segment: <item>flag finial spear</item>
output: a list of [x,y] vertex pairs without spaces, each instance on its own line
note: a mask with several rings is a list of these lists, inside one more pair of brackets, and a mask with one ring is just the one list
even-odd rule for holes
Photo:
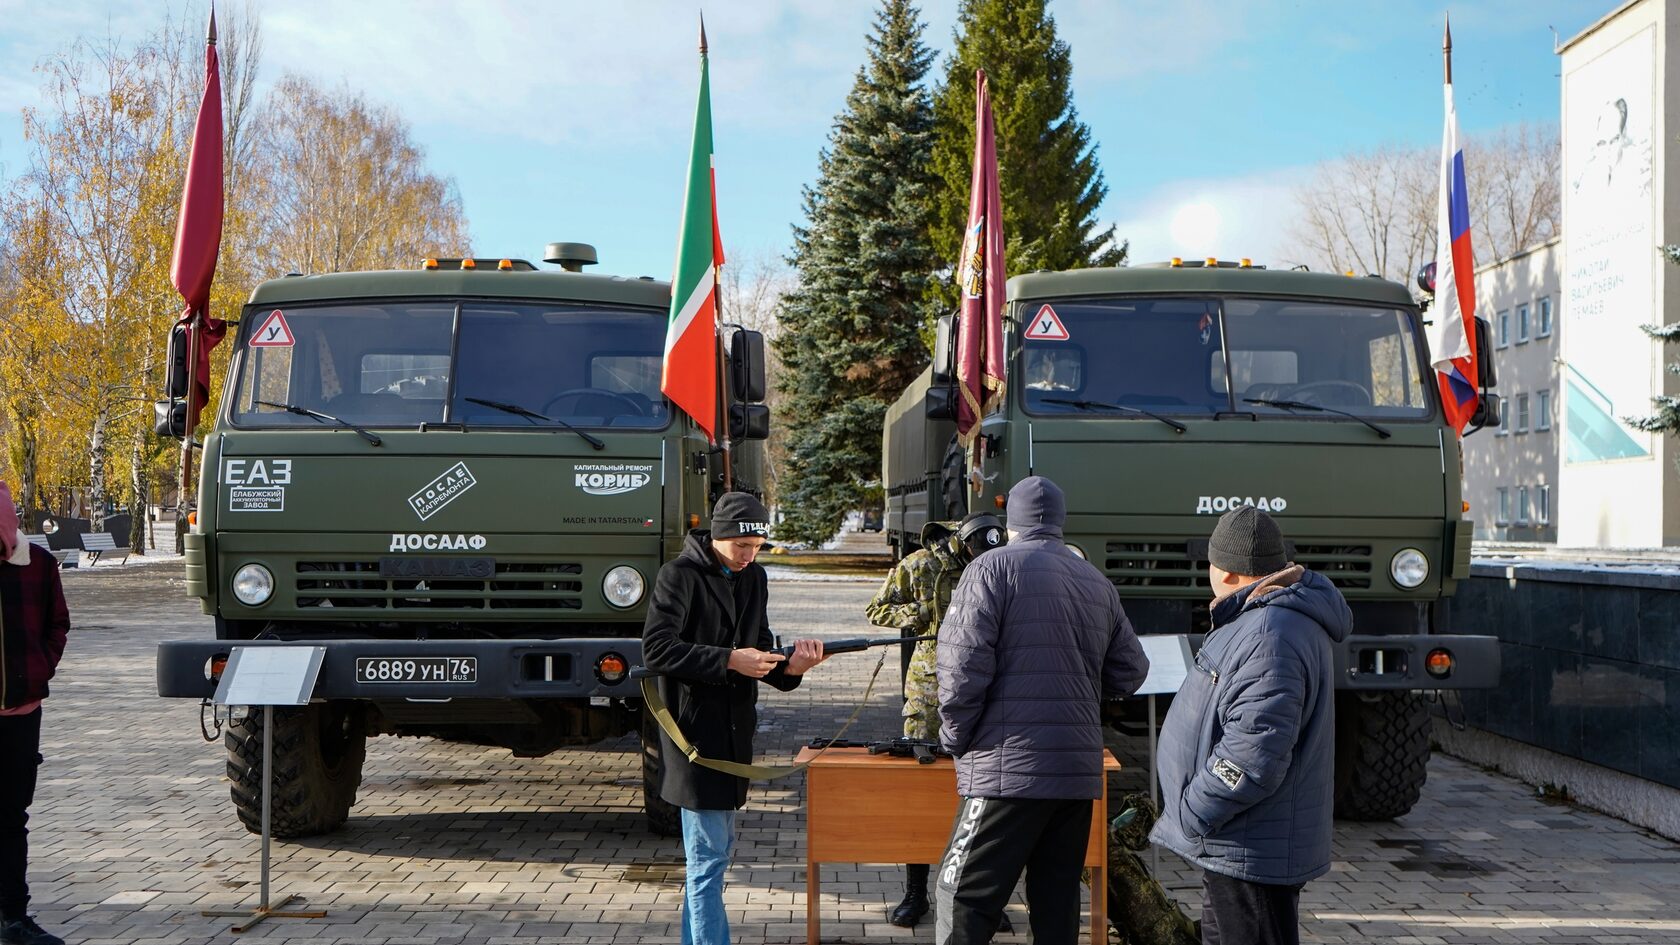
[[1452,60],[1451,53],[1452,47],[1450,29],[1450,17],[1444,17],[1443,53],[1445,76],[1445,83],[1449,85],[1452,83]]
[[215,18],[215,10],[213,2],[210,9],[207,37],[207,45],[214,46],[217,42],[217,32]]
[[708,52],[703,13],[703,10],[700,15],[699,50],[700,54],[704,56]]

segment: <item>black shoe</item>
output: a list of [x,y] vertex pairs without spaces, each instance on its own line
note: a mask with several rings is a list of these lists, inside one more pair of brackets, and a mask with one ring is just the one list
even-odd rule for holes
[[4,922],[0,927],[0,945],[65,945],[64,940],[42,929],[32,918],[26,916],[19,919]]
[[1013,934],[1014,930],[1012,923],[1006,912],[1000,915],[999,922],[995,934]]
[[913,887],[908,888],[904,898],[892,911],[889,916],[889,923],[894,926],[913,929],[929,910],[929,905],[925,889]]

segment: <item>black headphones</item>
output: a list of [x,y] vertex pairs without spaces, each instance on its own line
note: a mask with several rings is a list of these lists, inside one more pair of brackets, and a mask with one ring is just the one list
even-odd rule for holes
[[1001,547],[1007,543],[1007,533],[1001,521],[994,515],[987,513],[972,513],[963,519],[956,533],[958,539],[968,551],[971,558],[990,550]]

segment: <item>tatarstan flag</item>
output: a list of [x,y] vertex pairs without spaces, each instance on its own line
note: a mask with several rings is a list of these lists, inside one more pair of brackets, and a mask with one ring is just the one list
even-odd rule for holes
[[718,343],[717,338],[717,269],[725,261],[717,223],[706,42],[703,23],[700,36],[701,69],[699,97],[678,249],[672,285],[672,304],[665,345],[661,391],[677,406],[693,418],[715,443],[717,436]]

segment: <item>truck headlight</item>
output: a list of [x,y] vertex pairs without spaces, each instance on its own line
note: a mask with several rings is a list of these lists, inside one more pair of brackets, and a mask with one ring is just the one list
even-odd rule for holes
[[274,591],[274,579],[272,573],[261,564],[247,564],[238,569],[232,580],[232,590],[235,597],[242,603],[248,606],[258,606],[270,599]]
[[621,608],[628,608],[639,602],[645,591],[645,580],[639,571],[629,565],[621,565],[608,570],[603,581],[603,594],[609,604]]
[[1390,573],[1395,584],[1403,588],[1411,589],[1420,586],[1428,578],[1429,566],[1427,558],[1421,551],[1411,548],[1406,548],[1397,552],[1391,560]]
[[1086,553],[1078,545],[1071,543],[1066,543],[1066,546],[1071,553],[1083,560],[1088,560]]

